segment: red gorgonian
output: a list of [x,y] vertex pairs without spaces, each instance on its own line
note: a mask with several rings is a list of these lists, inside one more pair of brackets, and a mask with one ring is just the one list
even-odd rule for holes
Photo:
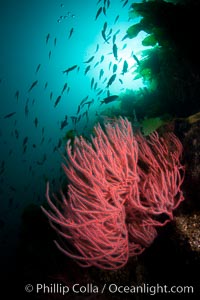
[[157,227],[163,226],[173,218],[173,212],[184,198],[180,188],[184,177],[184,168],[180,161],[182,150],[182,145],[176,136],[172,133],[167,133],[161,138],[156,131],[147,138],[138,133],[133,133],[131,124],[127,119],[119,118],[117,122],[105,124],[105,131],[98,125],[94,128],[95,134],[88,143],[83,137],[76,137],[72,148],[69,141],[66,146],[67,154],[67,164],[62,165],[69,182],[67,196],[61,191],[61,201],[55,196],[55,203],[49,198],[49,184],[47,184],[46,196],[51,210],[42,209],[48,217],[52,226],[61,237],[59,243],[55,241],[56,246],[66,255],[76,260],[83,267],[94,266],[104,269],[117,269],[123,267],[127,262],[129,257],[142,253],[153,241],[157,235]]

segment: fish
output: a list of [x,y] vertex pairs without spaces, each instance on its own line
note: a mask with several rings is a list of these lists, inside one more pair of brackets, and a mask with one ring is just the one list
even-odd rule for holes
[[134,54],[132,54],[132,56],[139,66],[140,66],[140,62],[136,55]]
[[99,62],[97,62],[94,66],[94,68],[99,65]]
[[115,43],[113,46],[113,54],[116,60],[118,60],[118,52],[117,54],[118,50],[117,46]]
[[97,53],[99,49],[99,44],[97,44],[95,53]]
[[101,7],[100,7],[97,12],[95,19],[95,22],[99,16],[102,12],[103,8]]
[[102,36],[104,40],[107,44],[109,44],[108,40],[106,36],[105,31],[102,30],[102,32],[101,30]]
[[128,34],[127,34],[120,40],[123,41],[128,38]]
[[104,55],[102,55],[100,61],[100,63],[102,63],[104,59]]
[[62,121],[61,122],[61,127],[60,128],[61,130],[68,125],[68,116],[66,115],[64,120]]
[[105,104],[115,101],[117,99],[118,99],[119,96],[117,95],[111,95],[113,96],[109,96],[105,98],[102,100],[100,105],[102,105],[104,103]]
[[105,22],[103,26],[103,31],[105,32],[107,28],[107,22]]
[[49,51],[49,56],[48,54],[49,57],[49,61],[51,57],[51,51]]
[[104,71],[105,70],[101,69],[99,75],[99,79],[100,81],[104,73]]
[[63,73],[67,73],[68,76],[68,73],[77,68],[77,65],[72,65],[74,66],[67,68],[69,69],[64,70]]
[[35,72],[37,74],[41,66],[41,64],[38,64],[38,65]]
[[70,39],[74,31],[74,28],[71,28],[68,39]]
[[97,94],[98,97],[103,91],[103,89],[101,89]]
[[121,74],[124,75],[126,72],[127,74],[128,68],[128,64],[126,60],[124,60],[123,69]]
[[61,95],[59,95],[56,100],[54,106],[55,108],[57,106],[61,99]]
[[91,57],[91,58],[84,62],[85,63],[90,63],[94,58],[94,56]]
[[[80,111],[81,105],[78,105],[77,113],[76,114],[78,115]],[[84,105],[84,104],[83,103],[83,105]]]
[[80,106],[86,101],[88,101],[86,100],[90,97],[88,96],[87,96],[81,100],[80,105]]
[[35,126],[37,129],[38,123],[38,118],[36,117],[34,121]]
[[48,82],[46,82],[44,88],[45,90],[47,88],[48,84]]
[[94,80],[94,76],[91,81],[91,90],[93,88]]
[[50,100],[52,100],[53,94],[53,92],[51,92],[50,95]]
[[126,6],[128,2],[128,0],[126,0],[123,5],[122,8]]
[[26,136],[23,141],[23,146],[25,146],[27,144],[28,140],[28,136]]
[[114,82],[116,78],[116,74],[113,74],[110,78],[107,84],[107,88]]
[[123,83],[122,79],[119,79],[119,81],[122,85]]
[[113,72],[114,74],[117,70],[117,64],[114,64],[113,67]]
[[68,85],[69,84],[65,83],[62,90],[61,95],[63,94],[66,89]]
[[112,28],[111,28],[108,34],[109,40],[111,38],[109,36],[110,36],[112,32]]
[[119,18],[119,15],[117,15],[114,21],[114,23],[115,25],[118,20]]
[[103,10],[103,12],[106,17],[106,9],[104,5]]
[[86,75],[90,69],[90,65],[88,66],[87,67],[85,70],[84,74]]
[[15,98],[17,99],[18,102],[19,96],[19,90],[17,90],[15,94]]
[[57,39],[55,37],[54,39],[54,47],[55,47],[57,43]]
[[127,44],[125,43],[122,48],[123,51],[127,46]]
[[15,115],[16,113],[17,112],[12,112],[4,116],[4,120],[5,119],[9,118]]
[[49,32],[46,37],[46,45],[48,43],[50,36]]
[[38,81],[37,79],[36,81],[34,81],[28,90],[28,92],[29,92],[37,85]]

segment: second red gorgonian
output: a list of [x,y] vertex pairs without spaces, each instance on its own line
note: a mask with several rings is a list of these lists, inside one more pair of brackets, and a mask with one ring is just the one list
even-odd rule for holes
[[95,134],[88,143],[83,137],[76,137],[72,148],[69,141],[66,146],[67,154],[67,164],[62,164],[69,182],[67,196],[61,191],[61,202],[56,196],[53,203],[49,196],[49,183],[47,187],[46,196],[52,210],[48,211],[42,208],[49,219],[52,226],[61,237],[59,242],[55,241],[56,246],[66,255],[76,260],[83,267],[95,266],[104,269],[117,269],[123,267],[127,262],[129,257],[142,253],[147,247],[151,245],[157,235],[157,227],[163,226],[173,218],[173,212],[184,198],[180,187],[184,177],[184,168],[180,161],[182,150],[182,145],[176,136],[172,133],[167,133],[161,138],[156,132],[145,138],[139,133],[133,133],[131,124],[127,119],[119,118],[117,122],[105,124],[105,131],[98,125],[94,128]]

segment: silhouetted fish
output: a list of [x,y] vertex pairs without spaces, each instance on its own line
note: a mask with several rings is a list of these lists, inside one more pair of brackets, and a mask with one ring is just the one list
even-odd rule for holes
[[74,28],[71,28],[68,39],[70,39],[74,31]]
[[101,13],[103,9],[104,8],[100,7],[97,12],[95,19],[96,21],[97,19]]
[[38,118],[36,117],[34,121],[35,126],[37,129],[38,123]]
[[77,65],[75,65],[63,71],[63,73],[67,73],[68,76],[68,73],[77,68]]
[[101,106],[104,102],[106,104],[112,102],[116,100],[119,96],[115,95],[111,95],[113,96],[109,96],[105,98],[101,101]]
[[128,68],[128,64],[126,60],[124,60],[123,69],[121,74],[124,75],[126,72],[127,74]]
[[88,66],[87,67],[85,70],[84,74],[86,75],[90,69],[90,65]]
[[116,44],[114,44],[113,47],[113,54],[116,60],[118,60],[118,54],[117,53],[118,49]]
[[115,25],[118,20],[119,18],[119,15],[117,15],[114,22]]
[[107,88],[108,87],[114,82],[116,78],[116,74],[113,74],[110,78],[107,84]]
[[12,112],[4,116],[4,120],[5,119],[9,118],[16,114],[16,112]]
[[94,58],[94,56],[91,57],[91,58],[84,62],[85,63],[90,63]]
[[59,95],[56,100],[54,106],[55,108],[57,106],[61,99],[61,95]]
[[61,94],[63,94],[66,89],[68,85],[69,84],[65,83],[62,90]]
[[37,85],[38,81],[39,80],[37,80],[33,82],[28,91],[29,92]]
[[47,88],[48,84],[48,82],[46,82],[44,88],[45,90]]
[[126,0],[123,5],[122,7],[125,7],[128,2],[128,0]]
[[36,69],[35,73],[39,73],[38,72],[41,66],[41,64],[38,64],[37,68]]
[[49,32],[48,35],[46,37],[46,45],[48,43],[50,36]]

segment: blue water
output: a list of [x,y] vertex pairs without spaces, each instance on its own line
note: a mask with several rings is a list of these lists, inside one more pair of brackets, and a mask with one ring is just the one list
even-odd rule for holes
[[[1,176],[0,195],[0,244],[9,256],[15,246],[18,235],[21,215],[25,207],[31,203],[39,205],[45,201],[45,192],[46,180],[50,181],[51,190],[58,190],[62,173],[60,166],[62,160],[61,153],[64,148],[63,138],[68,130],[76,130],[78,134],[89,134],[99,115],[104,113],[104,109],[119,103],[99,104],[108,94],[109,89],[110,94],[119,95],[129,89],[136,90],[143,86],[142,80],[133,80],[136,63],[131,55],[132,51],[140,58],[140,53],[143,48],[140,41],[147,35],[142,31],[135,40],[126,39],[122,41],[128,27],[139,20],[129,20],[128,11],[132,1],[130,1],[123,7],[124,2],[119,0],[111,0],[105,16],[102,12],[95,21],[96,14],[103,1],[98,4],[96,0],[75,0],[71,1],[35,0],[1,0],[0,5],[0,145],[1,156],[0,171]],[[73,123],[71,117],[76,116],[78,107],[82,99],[88,96],[88,101],[94,100],[88,110],[87,104],[82,108],[80,113],[82,116],[77,124]],[[112,47],[113,36],[120,28],[120,32],[116,36],[116,44],[118,48],[118,62],[114,57]],[[104,42],[101,32],[106,21],[107,23],[106,35],[112,28],[109,43]],[[114,63],[118,66],[116,79],[108,89],[107,86],[108,80],[112,76]],[[125,59],[128,63],[128,72],[122,75],[123,63]],[[61,93],[65,82],[67,86],[59,102],[55,107],[56,100]],[[61,123],[67,115],[68,125],[61,130]],[[67,75],[62,72],[75,65],[78,66]],[[91,63],[83,63],[94,56]],[[38,83],[28,92],[34,81]],[[85,75],[85,69],[90,64],[90,69]],[[99,79],[101,69],[104,75]],[[120,18],[113,24],[118,14]],[[69,34],[73,27],[73,32],[69,39]],[[92,90],[91,85],[92,77],[94,81]],[[36,74],[36,69],[39,64],[41,65]],[[9,117],[5,117],[11,113],[16,113]],[[47,34],[50,40],[46,43]],[[15,92],[19,93],[18,99]],[[84,115],[87,110],[88,116]],[[99,48],[96,53],[97,44]],[[97,95],[101,90],[101,94]]]

